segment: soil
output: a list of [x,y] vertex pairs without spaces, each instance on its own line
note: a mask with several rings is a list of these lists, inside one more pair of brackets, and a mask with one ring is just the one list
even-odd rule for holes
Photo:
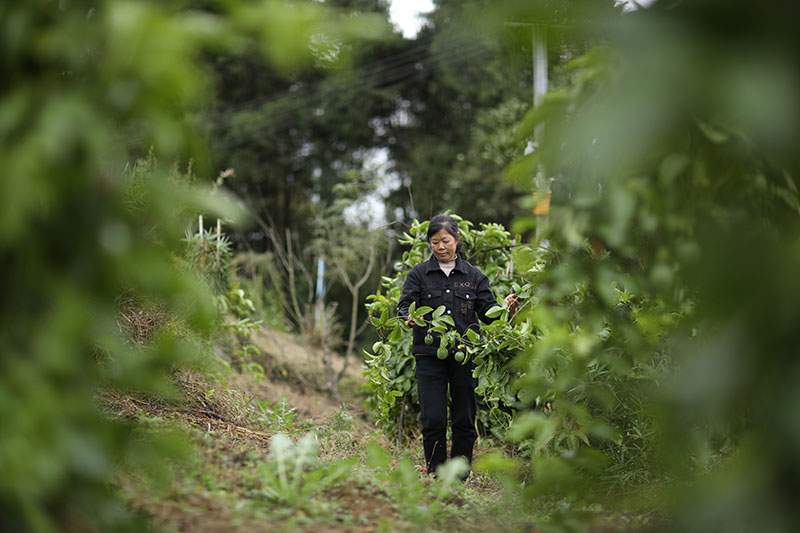
[[371,430],[375,427],[367,423],[367,414],[360,391],[363,380],[362,373],[362,358],[352,357],[345,368],[345,358],[337,353],[333,357],[333,369],[336,375],[343,375],[334,393],[326,391],[327,372],[322,362],[323,354],[320,348],[302,344],[297,336],[285,333],[261,329],[253,338],[253,343],[262,351],[258,361],[264,368],[268,379],[257,380],[247,373],[232,375],[232,384],[240,389],[248,396],[277,403],[285,396],[289,405],[296,409],[300,418],[318,421],[328,418],[342,408]]

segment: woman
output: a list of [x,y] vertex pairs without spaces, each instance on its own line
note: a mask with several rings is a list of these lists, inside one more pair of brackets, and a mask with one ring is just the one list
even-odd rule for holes
[[[457,332],[463,335],[468,328],[478,329],[478,319],[487,323],[494,321],[486,316],[486,312],[497,303],[487,276],[463,258],[458,222],[452,217],[440,214],[433,217],[428,226],[427,237],[432,253],[429,259],[413,267],[406,279],[398,305],[398,313],[413,329],[412,353],[415,357],[423,436],[423,445],[428,473],[435,474],[437,467],[446,461],[447,395],[449,385],[451,402],[450,409],[452,436],[451,457],[464,457],[471,465],[474,443],[478,435],[475,428],[476,406],[475,388],[478,380],[471,375],[476,365],[471,362],[459,363],[453,358],[454,347],[443,361],[437,357],[438,335],[430,345],[425,342],[429,326],[417,324],[407,315],[410,304],[415,301],[417,307],[428,306],[434,309],[444,304],[445,313],[453,318]],[[517,298],[512,294],[505,298],[512,311],[518,304]]]

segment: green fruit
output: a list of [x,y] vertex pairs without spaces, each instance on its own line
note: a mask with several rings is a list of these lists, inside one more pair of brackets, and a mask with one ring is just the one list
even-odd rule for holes
[[424,339],[424,341],[426,345],[430,345],[432,344],[434,339],[433,338],[431,335],[426,335]]
[[454,355],[455,360],[460,363],[464,361],[465,357],[465,356],[464,352],[461,351],[457,351]]
[[441,360],[442,360],[446,359],[448,354],[447,349],[443,346],[441,346],[437,351],[437,357]]

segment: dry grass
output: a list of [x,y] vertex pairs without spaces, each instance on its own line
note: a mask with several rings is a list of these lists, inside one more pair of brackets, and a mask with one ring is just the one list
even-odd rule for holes
[[145,301],[137,297],[132,292],[126,292],[117,299],[118,311],[118,317],[117,321],[120,331],[132,342],[138,346],[143,346],[150,342],[157,332],[174,320],[166,308],[166,305],[162,302],[151,300]]
[[180,394],[176,399],[170,399],[107,387],[98,391],[97,397],[102,409],[109,415],[125,419],[137,419],[143,416],[186,422],[195,427],[208,431],[224,433],[236,440],[254,441],[261,447],[266,448],[272,435],[251,423],[249,417],[247,402],[241,391],[220,381],[212,383],[209,378],[198,371],[190,369],[180,369],[173,374],[173,381]]

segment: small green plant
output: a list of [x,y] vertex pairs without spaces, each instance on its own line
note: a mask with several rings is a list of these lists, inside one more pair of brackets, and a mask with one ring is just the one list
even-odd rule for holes
[[246,294],[245,290],[241,288],[239,283],[235,282],[233,287],[220,296],[218,302],[220,310],[223,314],[230,313],[237,317],[248,317],[257,311],[252,300]]
[[350,431],[353,426],[353,417],[343,408],[339,408],[330,416],[330,429],[333,431]]
[[286,396],[282,396],[281,400],[276,403],[272,403],[266,400],[253,399],[253,405],[255,413],[256,422],[267,425],[271,429],[277,431],[290,432],[295,430],[295,424],[297,420],[298,414],[295,408],[289,406]]
[[231,272],[232,248],[230,240],[221,230],[219,226],[215,228],[200,228],[196,231],[186,230],[184,240],[184,255],[188,264],[218,293],[224,293],[230,290],[231,284]]
[[446,502],[451,495],[463,492],[462,478],[470,470],[464,458],[456,458],[448,461],[439,467],[436,478],[423,474],[408,459],[402,458],[394,462],[383,448],[372,442],[367,448],[367,464],[373,469],[376,480],[391,487],[390,493],[396,498],[397,506],[404,517],[419,530],[423,530],[443,519],[448,506]]
[[239,350],[234,350],[234,354],[243,371],[247,372],[257,383],[266,378],[266,373],[264,367],[254,359],[262,354],[256,345],[250,344],[246,344]]
[[217,296],[217,306],[221,315],[232,318],[221,325],[242,340],[248,339],[263,326],[263,321],[255,318],[256,309],[251,299],[247,297],[245,291],[236,283],[231,289]]
[[299,439],[296,443],[287,435],[278,432],[271,440],[268,460],[257,464],[257,476],[261,483],[260,494],[269,501],[289,506],[294,509],[302,509],[312,514],[322,506],[322,502],[315,502],[315,496],[325,489],[348,477],[356,459],[323,464],[318,460],[319,442],[315,434],[308,434]]
[[256,359],[262,355],[257,346],[249,342],[255,332],[262,327],[263,321],[255,318],[256,309],[254,304],[237,282],[227,291],[216,296],[218,310],[224,318],[221,324],[222,328],[230,334],[232,342],[235,347],[232,351],[232,361],[240,366],[242,371],[246,372],[258,383],[266,377],[265,369]]

